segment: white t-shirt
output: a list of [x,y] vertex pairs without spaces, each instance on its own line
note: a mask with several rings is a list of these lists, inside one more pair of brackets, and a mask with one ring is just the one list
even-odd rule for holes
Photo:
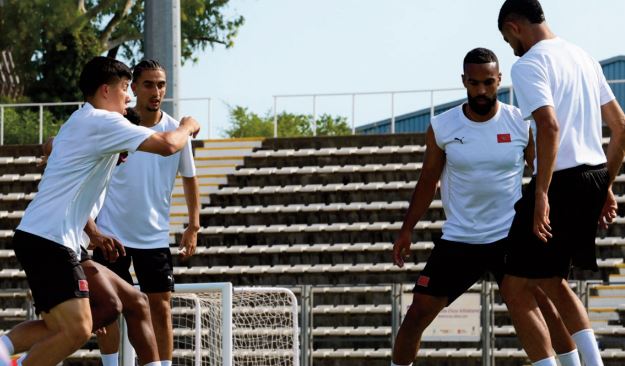
[[[524,119],[531,119],[533,111],[544,106],[554,107],[559,124],[559,148],[556,160],[555,170],[560,170],[585,164],[596,165],[607,162],[602,147],[602,130],[601,107],[615,98],[605,78],[600,65],[582,49],[560,38],[554,38],[537,43],[513,65],[511,73],[515,93]],[[536,123],[532,120],[532,127],[536,138]]]
[[61,128],[53,143],[54,147],[38,187],[38,193],[28,206],[17,229],[42,237],[72,249],[79,255],[83,230],[93,207],[110,180],[119,152],[126,151],[135,151],[144,140],[155,132],[149,129],[133,125],[119,113],[96,109],[87,102],[83,107],[73,113]]
[[[98,228],[105,234],[114,236],[124,245],[131,248],[147,249],[160,248],[165,248],[169,246],[169,214],[171,198],[175,179],[178,172],[184,177],[195,177],[195,168],[190,139],[182,150],[168,157],[159,156],[139,151],[129,155],[125,162],[116,167],[104,203],[97,220]],[[162,132],[174,130],[179,126],[179,122],[163,112],[160,122],[150,129]]]
[[473,122],[464,115],[461,105],[434,117],[431,122],[437,145],[446,153],[446,161],[440,181],[441,198],[447,221],[443,225],[443,239],[472,244],[489,244],[507,237],[514,215],[514,204],[521,196],[522,177],[524,168],[524,151],[529,139],[529,122],[522,120],[520,111],[516,107],[498,102],[498,111],[492,119],[484,122]]

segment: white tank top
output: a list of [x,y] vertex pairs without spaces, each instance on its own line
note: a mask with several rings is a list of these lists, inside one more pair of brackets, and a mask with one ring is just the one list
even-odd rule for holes
[[472,244],[487,244],[506,238],[514,216],[514,204],[521,196],[522,177],[524,168],[524,150],[528,143],[529,135],[529,122],[523,120],[519,108],[498,102],[498,111],[492,119],[484,122],[473,122],[464,115],[461,105],[433,118],[431,123],[437,144],[446,153],[446,162],[441,178],[441,196],[446,219],[443,229],[443,239]]

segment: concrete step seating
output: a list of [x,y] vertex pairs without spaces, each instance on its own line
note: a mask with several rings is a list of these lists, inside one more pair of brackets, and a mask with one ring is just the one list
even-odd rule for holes
[[[237,167],[243,164],[245,156],[249,156],[256,149],[262,145],[263,138],[243,138],[241,139],[233,139],[203,140],[203,147],[196,147],[194,158],[200,193],[200,200],[202,205],[210,203],[210,195],[218,190],[219,186],[227,183],[227,175],[235,171]],[[188,221],[186,204],[182,182],[182,178],[178,176],[175,181],[172,196],[172,202],[170,220],[173,226],[179,228],[184,226]]]
[[36,164],[40,162],[42,158],[35,156],[21,156],[17,157],[7,156],[0,156],[0,165],[19,164]]
[[343,155],[363,155],[386,154],[409,153],[425,152],[425,145],[406,145],[404,146],[381,146],[343,147],[337,147],[314,149],[310,149],[306,148],[302,149],[261,150],[257,150],[248,156],[251,158],[282,157],[309,156],[320,156]]

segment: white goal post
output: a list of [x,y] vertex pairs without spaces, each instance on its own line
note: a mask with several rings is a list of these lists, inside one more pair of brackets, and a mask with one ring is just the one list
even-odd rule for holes
[[[173,365],[197,366],[212,365],[230,366],[234,365],[257,366],[289,365],[299,366],[299,342],[298,307],[296,297],[289,289],[270,287],[233,287],[231,283],[200,283],[196,284],[175,284],[175,291],[172,295],[172,313],[174,333],[174,344]],[[135,356],[123,326],[121,354],[123,366],[135,366]]]

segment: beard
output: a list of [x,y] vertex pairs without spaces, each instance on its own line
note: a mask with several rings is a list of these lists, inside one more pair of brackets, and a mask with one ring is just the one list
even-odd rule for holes
[[[495,105],[497,101],[497,97],[496,95],[492,97],[484,96],[472,97],[469,95],[467,95],[468,103],[471,110],[480,115],[486,115],[490,113]],[[487,103],[477,103],[483,101]]]

